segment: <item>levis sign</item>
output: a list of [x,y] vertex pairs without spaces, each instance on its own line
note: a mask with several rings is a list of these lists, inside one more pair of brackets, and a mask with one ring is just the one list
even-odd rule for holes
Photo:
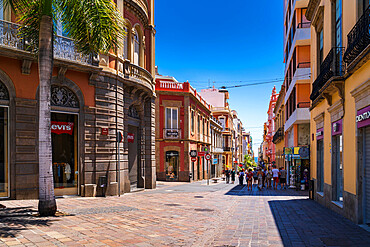
[[60,134],[67,134],[71,135],[73,134],[73,130],[74,124],[73,122],[63,122],[51,121],[51,133]]
[[183,88],[183,83],[174,82],[164,81],[160,81],[160,88],[169,89],[177,89],[182,90]]

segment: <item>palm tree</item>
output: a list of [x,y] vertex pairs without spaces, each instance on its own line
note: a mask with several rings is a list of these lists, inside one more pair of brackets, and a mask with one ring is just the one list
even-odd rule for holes
[[50,94],[53,65],[53,35],[56,31],[55,22],[62,22],[64,30],[68,34],[70,38],[74,39],[77,50],[87,55],[103,53],[113,50],[120,45],[124,34],[123,23],[123,19],[115,3],[111,0],[4,0],[4,3],[11,6],[19,21],[23,26],[20,31],[22,36],[27,38],[38,54],[39,84],[39,198],[38,211],[41,216],[49,216],[54,215],[57,209],[54,193],[54,188],[52,166],[51,125],[51,117]]

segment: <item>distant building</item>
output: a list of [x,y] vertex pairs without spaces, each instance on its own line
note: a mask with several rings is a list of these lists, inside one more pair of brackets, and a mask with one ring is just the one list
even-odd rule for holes
[[[191,160],[190,151],[195,149],[198,153],[203,152],[209,152],[211,147],[213,136],[215,145],[220,148],[220,141],[221,124],[211,119],[211,107],[188,82],[180,83],[175,78],[167,76],[156,75],[156,95],[155,108],[156,122],[155,126],[156,132],[156,166],[157,180],[164,181],[188,181],[205,179],[211,176],[211,160],[208,162],[205,156],[197,156],[194,161]],[[220,149],[212,149],[216,152]]]

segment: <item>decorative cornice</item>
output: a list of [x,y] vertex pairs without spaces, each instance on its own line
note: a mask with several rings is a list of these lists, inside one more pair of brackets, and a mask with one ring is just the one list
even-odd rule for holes
[[320,0],[310,0],[308,6],[305,16],[306,16],[307,20],[312,21],[315,12],[320,3]]
[[139,18],[141,22],[145,29],[147,27],[149,23],[148,16],[148,9],[144,10],[135,0],[125,0],[124,3],[124,7],[125,7],[130,10],[139,17]]

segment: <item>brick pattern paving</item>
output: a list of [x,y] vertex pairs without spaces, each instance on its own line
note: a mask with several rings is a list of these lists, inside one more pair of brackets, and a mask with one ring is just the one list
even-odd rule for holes
[[259,192],[255,187],[251,192],[244,187],[229,184],[219,183],[208,186],[204,182],[188,184],[161,183],[156,190],[127,194],[121,197],[93,198],[83,198],[77,197],[57,200],[59,210],[66,213],[66,216],[44,218],[32,216],[36,211],[37,201],[0,201],[6,208],[0,210],[0,246],[165,246],[278,246],[370,246],[370,234],[353,223],[310,200],[303,193],[290,190],[266,190]]

